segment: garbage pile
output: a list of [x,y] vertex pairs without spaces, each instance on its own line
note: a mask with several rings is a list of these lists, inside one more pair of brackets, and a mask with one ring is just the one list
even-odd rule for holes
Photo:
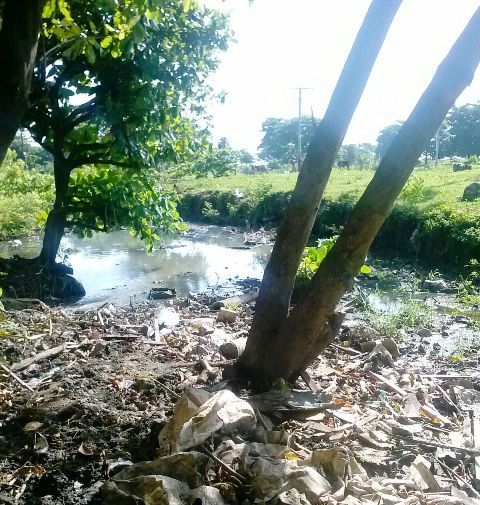
[[[216,391],[188,388],[178,400],[173,415],[159,435],[160,458],[126,467],[102,487],[105,504],[142,502],[147,505],[188,504],[266,503],[291,505],[340,504],[346,505],[367,504],[480,504],[480,495],[470,483],[470,472],[478,476],[480,453],[475,431],[471,432],[471,421],[478,422],[480,392],[460,385],[451,387],[456,399],[451,399],[435,378],[392,372],[389,377],[370,371],[358,383],[358,393],[349,385],[330,394],[293,390],[274,391],[241,398],[228,389]],[[343,374],[332,368],[329,372],[332,386]],[[442,414],[435,406],[438,399],[450,416]],[[319,371],[325,372],[325,365],[320,365]],[[357,374],[351,371],[350,382]],[[452,377],[458,383],[466,380]]]
[[101,503],[121,505],[140,504],[243,504],[254,503],[296,505],[337,504],[480,505],[480,384],[479,351],[475,348],[460,362],[418,350],[418,342],[375,333],[358,323],[343,328],[340,341],[331,345],[291,388],[279,383],[277,389],[255,395],[221,379],[222,368],[242,353],[251,319],[254,293],[228,302],[201,298],[162,303],[151,301],[126,309],[107,304],[89,310],[53,309],[37,303],[0,312],[0,349],[5,359],[0,365],[0,456],[0,501],[7,503]]

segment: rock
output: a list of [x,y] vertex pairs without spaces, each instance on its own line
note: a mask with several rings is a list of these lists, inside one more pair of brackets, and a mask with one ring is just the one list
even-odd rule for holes
[[214,326],[214,318],[197,318],[189,321],[189,325],[192,327],[202,336],[213,333],[215,329]]
[[107,342],[101,340],[97,342],[96,342],[88,355],[92,358],[97,357],[103,354],[103,353],[108,346]]
[[399,357],[400,353],[397,344],[393,338],[389,337],[380,341],[369,341],[361,342],[360,345],[361,351],[366,353],[366,352],[370,353],[375,349],[378,344],[380,344],[387,350],[391,357],[395,359]]
[[480,182],[473,182],[466,187],[464,191],[462,199],[468,201],[473,201],[480,198]]
[[417,335],[421,337],[422,339],[426,338],[430,338],[432,336],[432,332],[429,330],[425,328],[421,328],[416,331]]
[[389,337],[390,338],[387,338],[382,341],[382,345],[386,348],[389,353],[391,354],[392,358],[396,359],[400,357],[400,353],[396,342],[393,338]]
[[387,366],[394,368],[393,358],[389,351],[384,347],[382,343],[376,343],[375,347],[369,354],[366,358],[366,360],[377,364],[383,363],[386,367]]
[[443,292],[449,289],[446,283],[443,279],[437,279],[433,280],[427,279],[424,281],[423,288],[425,289],[432,292]]
[[361,351],[365,353],[370,352],[374,349],[377,344],[377,342],[375,341],[366,341],[360,343],[360,347]]
[[427,353],[427,349],[423,345],[419,345],[417,349],[418,354],[425,354]]
[[230,324],[235,322],[237,315],[238,314],[234,311],[229,309],[223,308],[221,308],[217,316],[217,322],[229,323]]
[[[378,339],[379,335],[377,331],[370,327],[362,323],[355,321],[348,321],[343,324],[342,329],[341,340],[347,340],[350,342],[360,344],[358,343],[365,342],[374,341]],[[374,348],[372,347],[370,350]]]
[[452,166],[453,171],[456,172],[460,171],[471,170],[473,166],[468,163],[454,163]]
[[159,287],[161,288],[151,288],[148,298],[152,300],[165,299],[171,299],[176,297],[176,290],[173,288]]

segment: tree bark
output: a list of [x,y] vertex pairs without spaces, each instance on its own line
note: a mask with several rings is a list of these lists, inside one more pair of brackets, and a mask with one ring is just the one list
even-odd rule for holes
[[3,161],[8,148],[13,140],[28,107],[31,78],[38,45],[38,38],[41,27],[44,0],[6,0],[2,16],[2,25],[0,33],[0,165]]
[[48,216],[45,228],[41,253],[40,252],[39,259],[42,264],[52,266],[55,262],[58,252],[61,240],[64,234],[66,224],[67,212],[65,206],[70,177],[71,169],[62,155],[54,155],[55,198],[54,205]]
[[351,216],[335,245],[321,264],[303,298],[292,310],[277,339],[268,350],[268,361],[262,353],[262,363],[256,362],[271,380],[280,377],[295,379],[312,362],[331,340],[331,335],[328,331],[335,308],[343,295],[352,285],[373,240],[409,177],[426,144],[433,136],[447,113],[463,90],[470,84],[480,60],[480,9],[478,9],[440,66],[428,87],[382,159],[374,177],[355,207]]
[[283,220],[278,230],[274,247],[265,271],[256,306],[255,314],[246,349],[236,366],[243,375],[257,369],[259,356],[258,349],[264,349],[277,335],[287,316],[296,274],[303,251],[311,231],[326,184],[329,178],[335,157],[340,147],[354,112],[362,94],[376,59],[401,0],[373,0],[357,36],[342,72],[324,117],[317,129],[308,150]]

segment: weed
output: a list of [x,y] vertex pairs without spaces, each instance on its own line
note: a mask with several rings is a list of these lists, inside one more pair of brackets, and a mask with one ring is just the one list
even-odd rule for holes
[[427,187],[423,178],[412,176],[408,181],[404,187],[398,199],[405,204],[410,205],[417,205],[425,202],[434,198],[436,193],[434,189],[430,187]]
[[370,308],[366,314],[366,319],[372,327],[382,335],[392,335],[396,334],[403,329],[411,329],[420,326],[426,327],[431,326],[433,317],[433,310],[424,304],[410,299],[405,299],[399,305],[399,309],[392,312],[377,310]]
[[202,210],[202,214],[207,220],[211,220],[218,217],[220,213],[219,212],[219,211],[214,208],[211,202],[207,201],[205,201]]

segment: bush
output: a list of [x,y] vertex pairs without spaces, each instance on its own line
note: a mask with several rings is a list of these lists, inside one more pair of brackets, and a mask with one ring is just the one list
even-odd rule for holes
[[3,163],[0,167],[0,239],[4,240],[16,237],[25,236],[34,234],[53,202],[54,196],[54,181],[52,175],[40,173],[36,170],[27,170],[24,161],[18,158],[14,152],[9,151]]
[[412,205],[417,205],[422,203],[435,197],[435,191],[431,188],[425,186],[424,180],[420,177],[412,176],[407,182],[400,194],[399,199],[403,204]]

